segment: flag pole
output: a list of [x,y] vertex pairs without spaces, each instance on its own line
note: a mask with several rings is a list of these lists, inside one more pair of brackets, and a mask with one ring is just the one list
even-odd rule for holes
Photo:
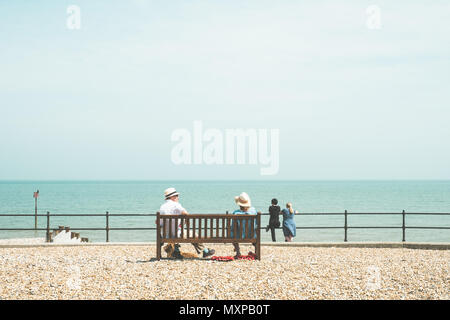
[[39,190],[36,190],[38,191],[34,193],[35,203],[35,231],[37,228],[37,201],[39,193]]

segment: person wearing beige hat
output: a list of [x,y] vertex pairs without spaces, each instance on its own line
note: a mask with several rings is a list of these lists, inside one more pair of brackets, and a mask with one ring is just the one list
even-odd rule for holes
[[[159,211],[161,215],[169,214],[167,215],[188,215],[188,212],[183,208],[179,202],[179,194],[175,188],[169,188],[164,191],[165,203],[161,205],[161,206]],[[212,255],[216,252],[213,249],[205,248],[203,244],[199,243],[192,243],[198,255],[203,251],[203,257],[207,257]],[[169,228],[173,229],[171,230],[173,235],[181,229],[181,225],[175,225],[175,221],[172,221],[172,226],[167,225],[165,226],[166,230],[166,234],[169,234]],[[181,254],[179,250],[180,246],[179,244],[175,244],[174,252],[173,256],[177,258],[182,258]]]
[[[238,205],[240,209],[233,212],[233,214],[248,214],[257,215],[257,212],[255,208],[251,206],[251,200],[247,193],[243,192],[240,195],[235,197],[235,201],[237,205]],[[240,248],[239,243],[233,243],[234,249],[236,253],[235,258],[241,256]],[[235,237],[234,232],[235,229],[234,224],[234,220],[233,223],[231,227],[231,237]],[[243,235],[245,235],[247,231],[246,230],[245,226],[247,225],[243,224]],[[236,225],[236,230],[239,230],[240,227],[239,222],[236,222],[237,226]],[[256,226],[256,218],[255,220],[255,224],[254,229],[257,230],[255,229],[259,226]]]

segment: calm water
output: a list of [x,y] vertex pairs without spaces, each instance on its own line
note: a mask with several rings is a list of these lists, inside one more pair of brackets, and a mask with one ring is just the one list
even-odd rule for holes
[[[191,213],[224,213],[235,209],[234,197],[243,191],[250,195],[254,207],[261,212],[267,212],[272,198],[276,196],[283,207],[286,202],[292,202],[295,209],[300,212],[366,212],[370,213],[379,212],[450,212],[450,181],[333,181],[231,182],[227,181],[203,182],[199,181],[143,182],[94,182],[2,181],[0,185],[0,213],[34,214],[33,192],[39,189],[38,213],[43,214],[47,212],[68,214],[81,213],[85,214],[122,213],[155,213],[163,202],[163,191],[168,187],[174,186],[180,193],[180,203]],[[348,235],[348,241],[401,241],[402,229],[350,229]],[[348,226],[401,226],[402,215],[388,216],[369,215],[348,217]],[[325,230],[297,230],[297,236],[293,241],[343,241],[344,235],[343,229],[327,229]],[[105,217],[51,217],[51,229],[61,225],[75,227],[105,227]],[[406,241],[450,242],[450,230],[422,230],[406,229]],[[297,227],[318,226],[344,226],[344,216],[296,216]],[[110,231],[110,241],[155,241],[155,231]],[[154,217],[110,217],[110,227],[154,227]],[[407,216],[406,226],[443,226],[450,227],[450,216]],[[0,217],[0,228],[34,228],[34,217]],[[0,238],[33,237],[45,237],[45,232],[23,231],[0,231]],[[105,231],[82,231],[80,235],[89,237],[90,241],[105,241]],[[270,233],[262,232],[262,241],[270,241]],[[277,240],[284,241],[282,230],[277,230]],[[45,218],[41,217],[38,226],[44,228],[46,224]],[[267,224],[268,216],[263,216],[263,225]]]

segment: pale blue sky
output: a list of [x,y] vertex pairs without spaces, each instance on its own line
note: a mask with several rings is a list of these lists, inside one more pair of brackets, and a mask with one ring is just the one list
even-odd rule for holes
[[[450,1],[221,1],[217,0],[189,1],[0,1],[0,179],[338,179],[450,179]],[[223,130],[231,128],[280,129],[280,168],[277,176],[260,176],[259,165],[174,165],[171,160],[171,134],[177,127],[192,130],[193,120],[202,120],[205,127]],[[67,7],[73,3],[81,8],[81,30],[70,30],[66,27]],[[381,10],[382,29],[373,31],[366,27],[368,5],[377,5]]]

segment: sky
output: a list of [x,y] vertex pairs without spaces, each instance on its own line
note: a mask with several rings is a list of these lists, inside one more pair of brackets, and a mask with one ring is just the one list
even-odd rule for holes
[[[0,180],[134,180],[273,179],[277,180],[450,179],[450,1],[398,1],[233,1],[206,0],[200,1],[80,1],[0,1]],[[230,129],[261,130],[279,130],[278,170],[273,175],[261,175],[262,163],[226,164],[175,164],[171,155],[177,143],[170,138],[177,129],[193,133],[195,121],[200,121],[204,129],[224,133]],[[74,15],[66,9],[75,4],[80,10],[80,29],[69,29],[68,20],[73,22]],[[379,9],[377,29],[367,23],[374,16],[366,10],[371,5]]]

